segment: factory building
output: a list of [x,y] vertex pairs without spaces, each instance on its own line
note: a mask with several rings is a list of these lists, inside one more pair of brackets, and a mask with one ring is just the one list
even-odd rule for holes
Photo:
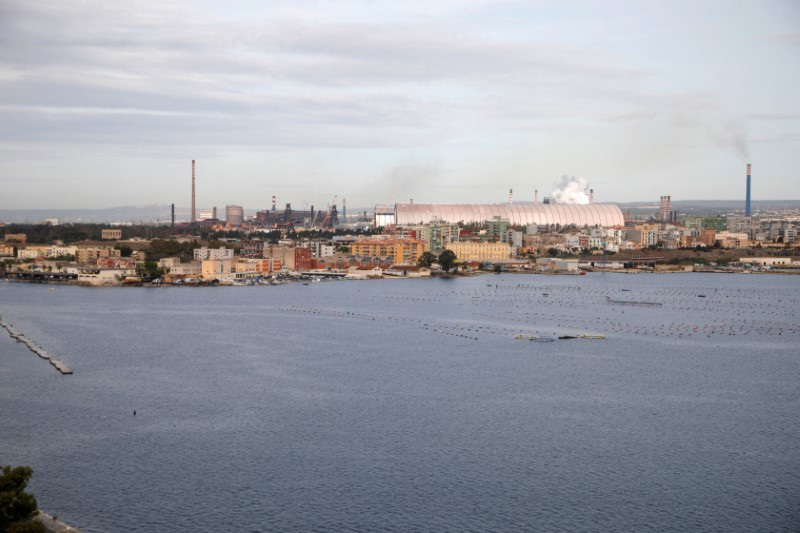
[[453,224],[458,223],[482,223],[496,219],[507,220],[510,225],[526,225],[535,224],[541,226],[555,225],[564,226],[573,225],[581,227],[586,226],[601,226],[605,227],[624,226],[624,215],[617,205],[609,204],[552,204],[522,203],[504,204],[395,204],[394,208],[383,206],[376,207],[375,224],[381,226],[396,224],[406,226],[429,223],[436,220]]
[[244,211],[242,206],[234,205],[226,205],[226,221],[229,225],[234,226],[242,226],[244,219]]

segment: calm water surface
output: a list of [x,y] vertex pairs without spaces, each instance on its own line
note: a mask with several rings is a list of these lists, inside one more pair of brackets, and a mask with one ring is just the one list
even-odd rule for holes
[[[0,330],[0,463],[31,465],[35,471],[32,487],[42,507],[85,532],[170,531],[530,531],[535,530],[798,531],[800,516],[800,276],[691,275],[594,275],[575,277],[505,275],[449,280],[395,280],[236,288],[105,289],[0,283],[0,313],[4,319],[69,364],[76,374],[63,376]],[[582,333],[605,333],[605,340],[572,339],[548,343],[514,340],[514,334],[560,335]]]

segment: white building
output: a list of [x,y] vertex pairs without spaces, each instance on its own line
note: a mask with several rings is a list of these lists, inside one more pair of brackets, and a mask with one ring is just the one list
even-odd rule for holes
[[234,249],[226,249],[224,246],[218,249],[212,249],[205,247],[194,249],[194,260],[198,261],[209,260],[232,260],[234,256]]

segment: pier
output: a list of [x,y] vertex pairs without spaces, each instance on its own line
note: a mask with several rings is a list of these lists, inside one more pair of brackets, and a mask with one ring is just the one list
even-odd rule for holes
[[73,374],[73,371],[62,361],[55,356],[50,354],[45,350],[34,342],[13,328],[12,325],[5,323],[0,317],[0,326],[7,330],[10,336],[17,341],[27,346],[33,353],[46,360],[62,374],[66,375]]

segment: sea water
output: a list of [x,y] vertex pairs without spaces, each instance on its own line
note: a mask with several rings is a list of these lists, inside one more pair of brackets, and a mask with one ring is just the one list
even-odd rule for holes
[[[800,513],[800,276],[686,274],[658,275],[592,274],[585,276],[490,275],[459,279],[344,281],[264,287],[174,288],[95,288],[0,283],[0,316],[75,370],[65,377],[0,330],[0,464],[31,465],[35,473],[30,485],[41,507],[84,532],[173,531],[335,531],[732,530],[797,531]],[[604,339],[515,340],[515,335],[555,338],[583,333],[606,335]]]

